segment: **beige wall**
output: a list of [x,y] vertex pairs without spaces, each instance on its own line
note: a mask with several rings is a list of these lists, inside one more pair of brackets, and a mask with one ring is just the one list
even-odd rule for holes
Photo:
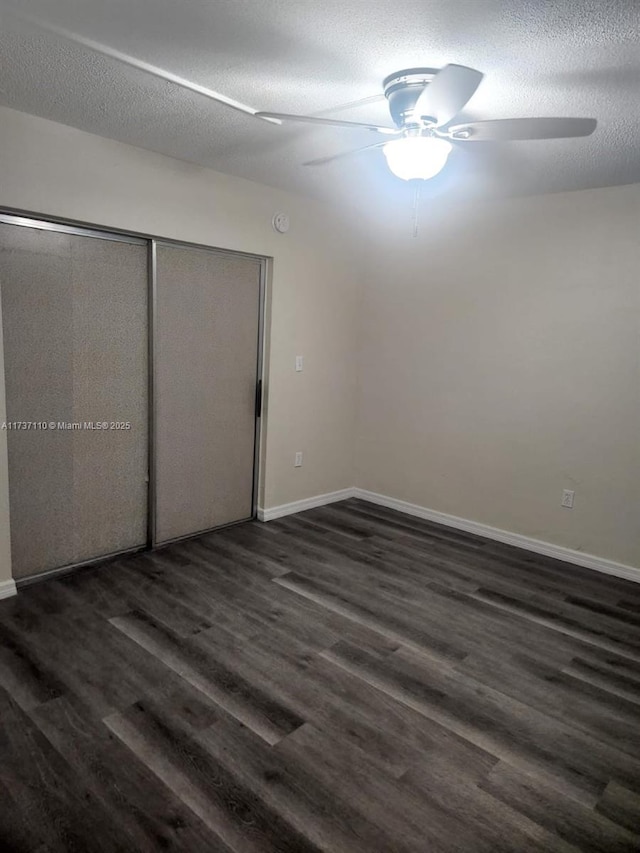
[[[385,226],[371,243],[362,300],[358,426],[356,442],[357,486],[419,505],[635,566],[640,564],[640,184],[449,209],[442,202],[422,210],[419,238],[412,239],[409,218]],[[576,490],[574,510],[559,507],[563,488]]]
[[[356,280],[359,273],[353,242],[343,218],[319,203],[92,135],[5,108],[0,108],[0,205],[45,214],[273,257],[271,292],[270,363],[267,386],[268,423],[263,484],[266,508],[351,486],[353,482],[353,442],[355,411],[355,344],[354,339]],[[292,225],[287,235],[276,235],[271,226],[272,215],[280,210],[289,213]],[[6,474],[6,453],[0,445],[0,533]],[[294,372],[295,354],[304,355],[305,371],[299,374]],[[296,449],[304,452],[304,467],[295,470],[293,460]],[[0,536],[0,557],[4,556],[6,536]]]

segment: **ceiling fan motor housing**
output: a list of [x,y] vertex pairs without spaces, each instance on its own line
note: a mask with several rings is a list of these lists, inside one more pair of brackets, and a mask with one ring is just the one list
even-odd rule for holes
[[428,68],[414,68],[395,72],[384,79],[383,83],[384,93],[388,101],[391,115],[394,122],[400,128],[412,123],[413,110],[420,95],[438,73],[438,69]]

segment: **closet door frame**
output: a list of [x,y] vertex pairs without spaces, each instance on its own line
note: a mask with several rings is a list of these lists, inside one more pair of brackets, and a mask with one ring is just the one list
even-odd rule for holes
[[[0,206],[0,224],[5,224],[92,238],[147,246],[147,262],[148,286],[147,290],[148,316],[147,338],[148,344],[148,445],[147,540],[144,546],[103,555],[81,562],[63,566],[17,580],[16,586],[23,586],[112,560],[120,556],[152,550],[168,543],[156,544],[156,386],[155,363],[156,347],[157,269],[156,258],[158,245],[204,250],[219,254],[250,258],[259,262],[259,315],[256,360],[256,398],[253,454],[252,519],[257,517],[260,476],[260,454],[264,432],[264,399],[265,327],[267,282],[272,259],[266,256],[220,248],[193,242],[166,239],[143,233],[134,232]],[[204,530],[180,539],[194,538],[210,531]],[[227,527],[240,522],[220,526]],[[211,531],[221,527],[212,527]]]

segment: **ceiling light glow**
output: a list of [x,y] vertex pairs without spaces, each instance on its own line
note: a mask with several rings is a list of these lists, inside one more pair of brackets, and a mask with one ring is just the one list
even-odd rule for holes
[[425,180],[431,179],[442,170],[452,149],[451,144],[446,140],[428,136],[407,137],[392,141],[384,145],[383,150],[390,170],[398,177],[404,180],[420,179]]

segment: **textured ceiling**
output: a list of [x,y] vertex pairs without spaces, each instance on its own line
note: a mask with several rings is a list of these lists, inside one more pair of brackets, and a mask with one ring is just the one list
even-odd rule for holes
[[[273,125],[219,104],[47,31],[49,24],[153,64],[258,109],[331,115],[354,120],[388,121],[385,101],[348,108],[343,105],[380,93],[382,78],[395,70],[418,65],[440,67],[450,62],[473,66],[487,75],[463,116],[481,119],[537,115],[596,116],[600,126],[591,138],[500,144],[477,144],[454,152],[445,171],[423,189],[423,197],[471,198],[558,191],[640,181],[640,4],[635,0],[575,0],[566,3],[537,0],[351,0],[87,0],[0,0],[0,104],[252,180],[319,197],[379,206],[408,198],[408,187],[389,174],[380,151],[313,168],[300,165],[306,160],[376,142],[370,133],[304,125]],[[44,26],[24,23],[15,13],[32,15]]]

